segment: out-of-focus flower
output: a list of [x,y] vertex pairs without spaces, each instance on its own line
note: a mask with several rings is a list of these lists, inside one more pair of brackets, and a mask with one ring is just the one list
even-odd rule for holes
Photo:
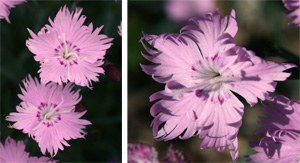
[[10,9],[15,7],[15,6],[26,2],[26,0],[0,0],[0,19],[4,19],[9,23],[11,23],[9,19],[10,11]]
[[[141,143],[129,143],[128,146],[128,163],[157,163],[159,162],[158,157],[158,153],[155,149],[155,148],[145,144]],[[189,162],[189,161],[182,151],[178,150],[173,151],[172,146],[170,144],[166,158],[161,162],[165,162],[163,163],[172,162],[185,163]]]
[[121,21],[119,26],[118,27],[118,33],[121,37],[122,35],[122,21]]
[[155,149],[155,148],[145,144],[140,143],[134,144],[133,143],[129,143],[128,146],[128,163],[158,163],[158,154]]
[[292,162],[299,163],[300,161],[300,104],[300,100],[290,100],[286,97],[281,95],[268,99],[269,105],[263,104],[264,108],[263,107],[264,112],[268,114],[270,118],[259,117],[260,121],[258,123],[264,126],[255,133],[259,133],[263,132],[267,135],[260,140],[261,141],[255,140],[249,142],[249,146],[258,153],[250,155],[244,156],[249,159],[245,161],[252,162]]
[[190,162],[186,156],[184,155],[183,151],[179,150],[173,150],[172,145],[170,145],[168,149],[168,152],[166,158],[161,162],[166,163],[186,163]]
[[[150,55],[142,55],[147,59],[157,65],[141,65],[144,72],[152,76],[157,81],[161,83],[166,83],[165,90],[155,93],[150,98],[150,102],[159,99],[151,108],[151,115],[155,118],[152,123],[155,138],[165,140],[170,140],[178,137],[181,139],[187,139],[197,134],[202,140],[201,149],[209,148],[213,148],[222,153],[228,145],[233,160],[236,160],[238,155],[238,146],[237,135],[242,122],[242,118],[244,106],[241,102],[232,92],[239,94],[252,106],[258,102],[257,98],[264,100],[267,93],[275,91],[276,81],[283,81],[291,75],[282,71],[296,66],[292,64],[277,63],[264,60],[256,56],[253,51],[248,51],[244,48],[236,46],[233,39],[238,29],[234,10],[232,10],[231,15],[226,17],[219,15],[218,11],[204,17],[191,19],[196,25],[190,25],[183,27],[180,34],[145,35],[141,41],[145,49]],[[145,41],[156,49],[148,47]]]
[[53,22],[49,17],[50,25],[46,25],[36,36],[29,28],[28,30],[32,38],[27,40],[26,44],[30,51],[35,54],[34,59],[41,64],[39,72],[40,74],[41,82],[45,84],[51,81],[62,85],[62,82],[66,83],[69,81],[81,86],[90,86],[92,81],[98,82],[99,73],[104,73],[104,70],[100,67],[103,63],[104,56],[107,49],[111,47],[111,42],[113,39],[99,33],[103,27],[97,28],[93,31],[93,26],[91,22],[88,26],[83,25],[86,18],[84,15],[80,16],[82,9],[76,9],[71,13],[65,5],[64,7],[60,9]]
[[17,141],[17,142],[9,137],[8,136],[4,144],[0,143],[0,162],[3,163],[45,163],[55,163],[56,161],[44,156],[39,158],[37,157],[29,157],[29,153],[27,152],[25,152],[25,146],[23,142],[21,141]]
[[40,84],[36,77],[34,80],[30,75],[28,78],[23,81],[24,88],[21,87],[22,94],[18,95],[22,102],[16,107],[17,111],[16,113],[10,113],[10,115],[6,117],[6,120],[16,122],[11,127],[19,130],[23,130],[23,133],[27,134],[37,142],[43,154],[45,154],[46,150],[53,156],[58,152],[58,149],[62,150],[64,149],[63,145],[70,146],[66,141],[71,139],[84,138],[85,132],[81,129],[84,129],[86,125],[92,124],[86,120],[80,119],[87,111],[79,112],[75,112],[75,105],[81,100],[81,96],[79,95],[79,91],[73,92],[72,90],[73,86],[70,82],[64,87],[55,83],[50,83],[46,85]]
[[183,22],[188,21],[188,19],[194,16],[202,16],[211,11],[214,11],[216,7],[215,0],[166,0],[165,5],[165,9],[170,19],[176,22]]
[[300,27],[300,0],[282,0],[284,4],[285,7],[289,10],[293,10],[292,12],[288,14],[283,14],[287,17],[293,20],[293,21],[288,24],[290,25],[294,25],[298,27]]

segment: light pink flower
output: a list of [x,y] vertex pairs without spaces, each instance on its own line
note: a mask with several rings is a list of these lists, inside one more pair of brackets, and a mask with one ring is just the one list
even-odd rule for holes
[[30,51],[35,54],[34,59],[41,64],[39,72],[40,74],[41,82],[45,84],[51,81],[61,84],[69,81],[81,86],[90,86],[92,81],[98,81],[99,73],[104,73],[104,70],[100,67],[103,63],[104,56],[107,49],[111,47],[112,44],[110,43],[113,39],[99,33],[103,27],[97,28],[93,31],[93,26],[91,22],[88,26],[83,25],[86,18],[84,15],[80,16],[82,9],[76,9],[71,13],[65,5],[64,7],[59,10],[53,22],[49,17],[50,25],[46,25],[36,36],[29,28],[28,30],[32,38],[27,40],[26,44]]
[[181,22],[188,21],[188,19],[194,16],[202,16],[206,14],[211,11],[215,10],[216,7],[215,0],[166,0],[165,5],[165,9],[169,18],[174,21],[177,22]]
[[140,143],[132,144],[134,143],[129,143],[128,146],[128,163],[158,163],[158,154],[155,149],[155,148],[145,144]]
[[[141,143],[129,143],[128,146],[128,163],[159,163],[158,157],[158,153],[155,149],[155,148],[145,144]],[[185,163],[189,162],[188,158],[184,155],[183,151],[179,150],[173,150],[172,145],[170,145],[168,149],[168,152],[165,159],[161,162],[166,163],[166,162],[175,163]]]
[[121,37],[122,35],[122,21],[121,21],[119,26],[118,27],[118,33]]
[[39,158],[37,157],[29,157],[29,153],[27,152],[25,152],[25,146],[23,142],[21,141],[17,141],[17,142],[9,137],[7,137],[7,138],[4,145],[3,146],[1,142],[0,145],[0,162],[3,163],[22,163],[33,163],[37,162],[42,163],[54,163],[57,161],[52,160],[49,158],[44,156]]
[[45,154],[46,150],[53,156],[58,152],[58,149],[62,150],[64,149],[63,145],[70,146],[66,141],[71,139],[84,138],[85,132],[81,129],[84,129],[86,125],[92,124],[86,120],[80,119],[87,111],[79,112],[75,112],[75,105],[78,104],[81,99],[79,91],[73,92],[72,90],[73,86],[70,82],[64,87],[55,83],[49,83],[46,85],[40,84],[36,77],[34,80],[30,75],[28,78],[23,81],[24,88],[21,87],[22,94],[17,95],[22,101],[16,108],[18,112],[12,113],[5,119],[16,123],[9,127],[24,131],[23,133],[27,134],[37,142],[43,154]]
[[[190,19],[196,24],[183,27],[180,34],[145,35],[141,41],[145,49],[150,55],[142,55],[147,59],[152,62],[156,63],[156,65],[141,65],[144,72],[153,76],[154,80],[162,83],[166,83],[165,90],[155,93],[150,97],[150,101],[159,100],[151,107],[151,115],[155,118],[152,123],[155,138],[165,140],[170,140],[178,137],[181,139],[187,139],[197,134],[202,140],[201,149],[209,148],[213,148],[222,153],[228,145],[233,159],[236,160],[238,155],[238,145],[237,136],[239,128],[242,123],[242,118],[244,106],[241,102],[233,93],[234,92],[241,95],[252,106],[257,103],[257,98],[264,100],[267,93],[275,91],[276,81],[282,81],[291,75],[283,71],[296,65],[266,61],[256,56],[253,51],[248,51],[244,48],[236,46],[233,39],[238,29],[234,10],[232,10],[231,15],[226,17],[220,16],[217,11],[202,18],[198,18]],[[146,46],[145,40],[157,50]]]
[[293,10],[292,12],[288,14],[283,14],[287,17],[293,20],[293,21],[288,24],[290,25],[294,25],[298,27],[300,27],[300,0],[282,0],[284,4],[285,7],[289,10]]
[[10,22],[9,17],[10,13],[10,9],[15,7],[15,6],[23,3],[27,1],[25,0],[0,0],[0,19],[5,19],[9,24]]
[[9,137],[8,136],[4,144],[0,143],[0,162],[24,162],[28,160],[29,158],[29,153],[25,152],[25,146],[23,142],[19,141],[17,142]]
[[264,112],[268,114],[270,118],[259,117],[260,121],[258,123],[264,126],[255,133],[264,133],[267,135],[260,140],[261,141],[255,140],[249,142],[249,146],[258,153],[250,155],[245,156],[248,162],[264,162],[269,163],[278,162],[299,162],[300,160],[300,104],[300,100],[290,100],[286,97],[280,95],[268,99],[269,105],[263,104],[264,108],[263,107]]

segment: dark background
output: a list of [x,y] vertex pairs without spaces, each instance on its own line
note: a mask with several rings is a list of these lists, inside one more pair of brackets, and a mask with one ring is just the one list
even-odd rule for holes
[[[25,42],[30,36],[27,30],[28,27],[36,34],[45,24],[49,24],[48,17],[53,20],[59,8],[66,4],[71,11],[76,7],[83,7],[82,15],[86,15],[87,18],[84,24],[87,25],[92,22],[95,28],[104,25],[104,27],[100,33],[104,34],[113,39],[113,46],[106,52],[105,61],[109,60],[121,71],[121,38],[117,32],[121,19],[121,1],[115,2],[114,0],[108,1],[51,1],[29,0],[28,2],[17,6],[11,10],[10,16],[11,24],[8,24],[5,20],[1,20],[0,28],[1,32],[0,38],[1,42],[1,113],[0,111],[1,119],[0,121],[1,125],[0,135],[2,143],[8,135],[16,140],[21,140],[25,142],[26,146],[26,151],[30,153],[30,156],[41,156],[42,154],[36,142],[23,133],[19,130],[8,128],[9,123],[4,119],[11,112],[16,112],[16,106],[22,101],[18,98],[17,94],[21,93],[19,86],[24,78],[29,74],[34,77],[38,77],[39,64],[33,58],[34,55],[27,49]],[[100,82],[93,82],[93,91],[87,88],[75,87],[74,90],[81,89],[80,93],[83,97],[80,103],[86,107],[87,112],[82,118],[93,122],[84,130],[88,133],[84,139],[69,140],[70,147],[65,147],[64,151],[59,150],[54,159],[63,162],[112,162],[121,160],[121,82],[112,82],[105,74],[100,74],[99,78]]]
[[[165,33],[179,33],[179,29],[184,26],[171,21],[164,10],[164,1],[139,1],[129,0],[128,5],[128,92],[128,139],[129,143],[145,143],[155,147],[161,160],[165,157],[169,144],[173,144],[173,149],[182,149],[192,162],[232,162],[228,149],[222,153],[208,149],[206,150],[200,150],[201,141],[197,136],[186,140],[175,139],[167,142],[159,141],[154,140],[151,126],[150,125],[153,118],[150,114],[150,108],[153,103],[149,103],[149,96],[158,91],[164,89],[164,84],[160,84],[156,82],[148,75],[143,72],[138,64],[152,64],[141,56],[141,51],[146,52],[143,48],[139,41],[142,36],[142,31],[148,34],[152,34],[159,35]],[[236,10],[236,17],[239,29],[235,39],[237,45],[244,46],[249,50],[253,50],[258,55],[267,60],[279,62],[293,62],[299,65],[299,28],[287,25],[291,20],[285,17],[282,13],[289,13],[280,0],[276,1],[255,1],[251,0],[235,1],[223,1],[217,1],[217,7],[222,15],[229,14],[232,8]],[[240,156],[238,160],[240,163],[244,161],[243,155],[254,153],[248,146],[248,142],[254,138],[259,139],[263,135],[255,135],[254,132],[260,127],[257,123],[258,115],[264,116],[261,103],[259,102],[252,108],[241,99],[245,106],[244,113],[243,122],[238,136]],[[282,94],[291,99],[299,99],[299,69],[294,69],[293,75],[288,80],[278,83],[275,94]]]

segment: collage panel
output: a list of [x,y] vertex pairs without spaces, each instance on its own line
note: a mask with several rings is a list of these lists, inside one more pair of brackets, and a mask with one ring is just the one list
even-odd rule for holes
[[122,15],[122,1],[95,1],[75,0],[53,1],[31,0],[0,0],[1,62],[1,102],[0,121],[1,125],[0,132],[0,162],[122,162],[122,121],[121,72],[122,50],[121,23]]
[[299,79],[300,53],[300,0],[257,1],[249,0],[145,0],[70,0],[58,1],[30,0],[0,0],[0,90],[0,162],[103,162],[154,163],[165,162],[176,163],[199,162],[300,162],[299,148],[300,136],[300,83]]
[[152,1],[140,1],[128,0],[128,153],[128,162],[277,162],[299,162],[299,149],[296,144],[300,142],[299,127],[300,106],[299,97],[299,59],[300,55],[299,42],[299,1],[295,0],[271,1],[215,1],[211,0],[195,1],[176,0]]

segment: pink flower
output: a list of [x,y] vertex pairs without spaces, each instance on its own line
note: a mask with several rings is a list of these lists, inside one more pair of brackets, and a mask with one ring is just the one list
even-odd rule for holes
[[43,154],[45,154],[46,150],[53,156],[58,152],[58,149],[62,150],[64,149],[63,145],[70,146],[66,141],[71,139],[84,138],[85,132],[81,129],[84,129],[86,125],[92,124],[86,120],[80,119],[87,111],[79,112],[75,112],[75,105],[78,104],[81,99],[78,91],[75,92],[71,91],[73,86],[70,82],[64,87],[55,83],[50,83],[46,85],[40,84],[36,77],[34,80],[30,75],[28,78],[23,81],[24,88],[21,87],[22,94],[18,95],[22,102],[16,107],[17,111],[16,113],[10,113],[10,115],[6,117],[6,120],[16,122],[11,127],[19,130],[23,130],[23,133],[27,134],[37,142]]
[[171,143],[168,149],[168,152],[166,158],[162,161],[165,163],[176,163],[174,162],[181,163],[186,163],[190,162],[188,158],[187,158],[183,152],[184,151],[178,150],[173,150],[172,144]]
[[24,162],[28,160],[29,158],[29,153],[25,152],[25,146],[23,142],[19,141],[17,142],[9,137],[8,136],[4,144],[0,143],[0,162]]
[[4,145],[3,146],[1,142],[0,145],[0,162],[3,163],[10,163],[15,162],[15,163],[19,162],[32,163],[36,162],[43,163],[54,163],[57,161],[52,160],[49,158],[44,156],[39,158],[37,157],[29,157],[29,153],[27,152],[25,152],[25,146],[23,142],[21,141],[19,141],[17,142],[9,137],[7,137],[7,138]]
[[186,21],[190,18],[194,16],[202,16],[211,11],[215,10],[216,7],[215,0],[166,0],[165,7],[165,9],[169,18],[174,21],[177,22],[182,22]]
[[[145,49],[150,55],[142,55],[147,59],[152,62],[156,63],[156,65],[141,65],[144,72],[152,76],[157,81],[161,83],[166,83],[165,90],[155,93],[150,97],[150,101],[159,100],[151,108],[151,114],[154,118],[152,125],[155,138],[165,140],[170,140],[178,137],[181,139],[187,139],[197,134],[202,140],[201,149],[209,148],[213,148],[222,153],[228,145],[233,159],[236,160],[238,155],[238,145],[237,136],[239,128],[241,125],[244,106],[241,102],[232,92],[239,94],[252,106],[257,103],[257,98],[264,100],[267,93],[275,91],[276,81],[282,81],[291,75],[282,71],[296,66],[291,64],[276,63],[264,60],[256,56],[252,51],[248,51],[244,48],[236,46],[233,39],[238,29],[234,10],[232,10],[231,15],[226,17],[220,16],[217,11],[202,18],[196,18],[190,19],[197,25],[190,25],[183,27],[180,34],[145,35],[141,41]],[[157,50],[146,46],[145,40]]]
[[289,10],[295,10],[293,11],[292,12],[288,14],[283,14],[287,17],[293,20],[293,21],[288,24],[290,25],[294,25],[298,27],[300,27],[300,0],[282,0],[284,4],[285,7]]
[[269,105],[263,104],[264,108],[263,107],[264,112],[268,114],[270,118],[259,117],[260,119],[259,124],[263,125],[263,127],[255,133],[259,133],[263,132],[267,135],[260,140],[261,141],[255,140],[249,142],[249,146],[258,153],[246,156],[248,162],[295,162],[295,163],[300,161],[300,104],[300,100],[290,100],[286,97],[280,95],[273,98],[268,99]]
[[27,1],[25,0],[0,0],[0,19],[6,19],[6,20],[9,24],[10,22],[9,18],[8,18],[10,13],[10,9],[15,7],[15,6],[23,3]]
[[90,86],[92,81],[98,82],[98,73],[104,73],[104,70],[100,67],[103,63],[104,56],[107,50],[112,44],[110,43],[113,39],[99,33],[103,27],[97,28],[93,31],[93,26],[91,22],[88,26],[83,25],[86,18],[84,15],[80,16],[82,9],[76,9],[71,13],[65,5],[64,7],[59,10],[53,22],[49,17],[50,25],[46,25],[36,36],[29,28],[28,30],[32,38],[27,40],[26,44],[31,52],[35,54],[34,59],[41,64],[39,72],[43,84],[50,82],[50,81],[62,84],[62,82],[66,83],[69,81],[81,86]]
[[122,35],[122,21],[121,21],[119,26],[118,27],[118,33],[121,37]]
[[[159,163],[158,156],[158,154],[154,147],[141,143],[129,143],[128,146],[128,163]],[[183,163],[189,162],[188,158],[185,156],[181,150],[174,150],[172,149],[172,145],[170,145],[168,149],[168,152],[166,157],[162,162],[166,163],[167,162],[176,163],[174,162]]]
[[155,149],[155,148],[145,144],[139,143],[136,144],[130,143],[128,145],[128,163],[158,163],[158,155]]

